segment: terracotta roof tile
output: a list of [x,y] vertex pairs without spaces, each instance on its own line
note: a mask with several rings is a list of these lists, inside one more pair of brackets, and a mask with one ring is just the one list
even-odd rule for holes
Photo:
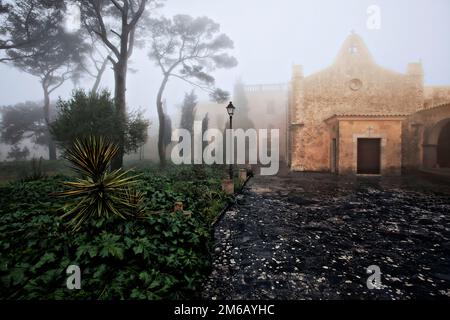
[[333,116],[340,117],[349,117],[347,116],[356,117],[399,117],[408,116],[408,114],[392,113],[381,114],[379,113],[365,113],[361,114],[355,113],[338,113],[340,114],[336,114]]
[[326,119],[325,121],[332,120],[330,119],[341,117],[353,117],[374,118],[398,117],[405,117],[409,116],[409,114],[391,113],[382,114],[380,113],[363,113],[359,114],[355,113],[338,113],[340,114],[335,114]]

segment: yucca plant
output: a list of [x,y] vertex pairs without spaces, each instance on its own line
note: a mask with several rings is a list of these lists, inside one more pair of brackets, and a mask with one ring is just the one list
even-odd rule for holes
[[145,207],[144,203],[145,195],[144,193],[134,188],[128,188],[125,195],[125,201],[131,205],[131,213],[136,216],[143,216],[145,212]]
[[111,171],[110,166],[112,159],[117,155],[119,148],[117,145],[101,137],[90,136],[82,139],[77,139],[73,144],[71,148],[67,150],[64,157],[70,162],[73,170],[78,173],[81,177],[71,182],[64,182],[66,189],[58,195],[73,198],[70,204],[66,207],[67,212],[62,217],[71,219],[69,223],[75,230],[79,230],[85,221],[91,218],[108,218],[112,216],[116,216],[124,219],[128,216],[140,212],[143,199],[137,199],[136,191],[132,191],[131,187],[136,181],[137,176],[129,176],[130,170],[124,171],[120,169]]

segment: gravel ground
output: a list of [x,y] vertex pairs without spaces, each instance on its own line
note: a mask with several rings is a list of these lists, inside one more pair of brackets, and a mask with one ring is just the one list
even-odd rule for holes
[[[430,180],[424,177],[374,178],[344,178],[326,174],[291,173],[283,176],[253,178],[235,204],[216,225],[213,271],[204,286],[203,296],[207,299],[418,299],[450,299],[450,184]],[[381,271],[381,288],[369,290],[367,286],[367,266],[378,265]]]

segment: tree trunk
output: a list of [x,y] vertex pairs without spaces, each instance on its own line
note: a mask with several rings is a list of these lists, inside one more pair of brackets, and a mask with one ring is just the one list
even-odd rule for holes
[[157,108],[159,123],[158,147],[158,152],[161,166],[166,166],[166,151],[164,139],[165,127],[165,116],[163,108],[162,97],[169,78],[169,76],[165,75],[160,87],[158,91],[156,105],[157,103]]
[[115,170],[120,168],[123,166],[124,146],[124,132],[126,117],[126,86],[127,64],[127,58],[121,60],[114,66],[115,84],[115,100],[116,110],[120,119],[120,127],[116,130],[120,130],[121,134],[118,143],[119,147],[119,151],[117,155],[112,162],[112,169]]
[[46,123],[47,127],[47,131],[46,133],[48,138],[49,160],[56,160],[56,147],[55,142],[54,142],[50,133],[49,126],[51,122],[50,113],[50,95],[48,91],[48,88],[44,85],[43,84],[44,96],[44,116]]
[[105,71],[109,61],[109,57],[107,57],[103,62],[101,67],[97,74],[95,82],[92,88],[92,92],[97,92],[99,88],[100,83],[103,75]]

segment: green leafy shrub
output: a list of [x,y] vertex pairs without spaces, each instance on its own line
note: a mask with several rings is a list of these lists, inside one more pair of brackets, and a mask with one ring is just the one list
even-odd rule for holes
[[69,148],[73,143],[77,139],[91,135],[108,137],[114,142],[119,144],[123,143],[126,152],[130,152],[135,151],[146,142],[149,122],[143,118],[140,113],[128,114],[125,117],[117,112],[114,101],[108,91],[102,91],[101,93],[91,92],[87,93],[82,90],[76,90],[68,101],[60,100],[56,107],[58,111],[58,117],[50,126],[52,137],[64,148]]

